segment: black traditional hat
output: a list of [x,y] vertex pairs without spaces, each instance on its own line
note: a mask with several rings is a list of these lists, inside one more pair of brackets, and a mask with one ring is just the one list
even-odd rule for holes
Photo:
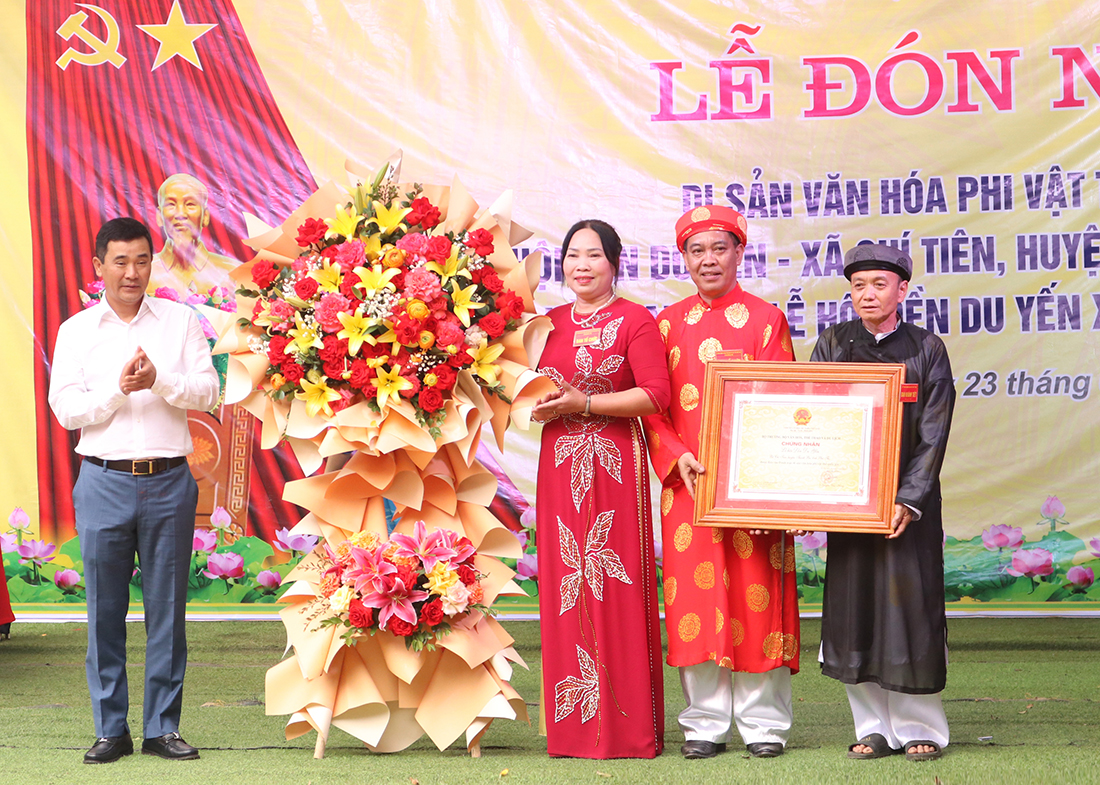
[[846,278],[851,280],[853,273],[866,270],[885,270],[894,272],[907,282],[911,280],[913,263],[911,257],[905,252],[883,243],[863,243],[852,248],[845,253],[844,273]]

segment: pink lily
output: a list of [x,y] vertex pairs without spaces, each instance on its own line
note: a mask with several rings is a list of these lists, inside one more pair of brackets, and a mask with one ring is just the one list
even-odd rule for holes
[[428,592],[416,589],[408,590],[401,579],[397,577],[387,593],[374,592],[363,597],[362,601],[365,606],[378,609],[379,613],[378,619],[380,628],[385,629],[391,617],[396,616],[410,624],[418,624],[418,619],[412,603],[423,601],[429,597]]
[[417,521],[414,527],[414,536],[395,533],[390,537],[390,541],[399,545],[395,555],[399,556],[419,558],[426,572],[430,572],[437,562],[455,560],[457,555],[455,549],[448,546],[443,530],[437,529],[426,535],[426,524],[422,521]]
[[476,554],[476,550],[467,538],[461,537],[453,531],[449,530],[439,530],[442,535],[444,544],[455,552],[452,558],[454,564],[464,564]]
[[345,569],[345,581],[353,584],[357,594],[364,595],[368,589],[373,593],[377,594],[387,591],[390,579],[386,577],[397,573],[397,567],[382,557],[383,548],[375,550],[353,547],[351,553],[353,564]]

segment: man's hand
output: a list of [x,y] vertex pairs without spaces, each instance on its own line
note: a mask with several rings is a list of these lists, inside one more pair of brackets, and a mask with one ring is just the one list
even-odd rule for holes
[[912,519],[913,515],[911,510],[903,504],[896,504],[894,517],[891,522],[893,533],[886,535],[887,539],[895,539],[901,536]]
[[677,461],[677,466],[682,480],[691,498],[695,499],[695,488],[698,476],[705,472],[705,467],[696,460],[695,456],[688,452],[684,452]]
[[134,355],[125,365],[122,370],[119,382],[120,390],[127,395],[133,392],[151,388],[156,378],[156,369],[143,350],[139,346]]

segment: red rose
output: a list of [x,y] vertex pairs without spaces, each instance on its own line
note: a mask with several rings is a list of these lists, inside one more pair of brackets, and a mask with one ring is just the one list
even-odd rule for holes
[[336,257],[339,251],[339,245],[329,245],[322,249],[320,253],[321,257],[331,261]]
[[477,323],[492,339],[499,338],[504,332],[507,326],[507,320],[498,312],[491,312],[480,319]]
[[327,225],[324,221],[312,218],[308,218],[305,222],[298,227],[298,234],[295,240],[299,246],[305,248],[316,242],[323,240],[328,229]]
[[294,288],[296,294],[303,300],[309,300],[313,298],[318,289],[318,282],[312,278],[307,276],[302,278],[295,283]]
[[491,267],[486,266],[481,268],[474,274],[473,279],[494,294],[499,294],[503,289],[503,283],[495,270]]
[[434,412],[442,408],[444,401],[442,393],[437,387],[423,387],[419,394],[419,403],[421,408],[428,412]]
[[441,215],[439,210],[425,197],[421,197],[414,200],[411,204],[412,211],[407,215],[405,219],[409,226],[419,224],[425,229],[430,229],[435,227],[439,223]]
[[444,616],[441,600],[436,597],[424,605],[421,610],[421,620],[430,627],[435,627],[443,620]]
[[297,385],[305,375],[305,371],[299,363],[292,361],[288,361],[281,366],[280,369],[284,377],[293,384]]
[[363,299],[359,289],[355,289],[355,285],[361,281],[360,277],[353,271],[347,271],[344,274],[340,284],[340,291],[346,298],[359,300]]
[[411,590],[414,588],[419,578],[420,573],[416,568],[405,565],[398,565],[396,577],[401,580],[406,589]]
[[450,255],[452,247],[451,239],[443,235],[438,235],[429,238],[425,254],[425,258],[431,261],[441,262],[446,260]]
[[343,379],[344,365],[342,361],[335,361],[333,362],[323,362],[323,366],[322,369],[325,376],[330,380],[335,381],[339,381]]
[[279,277],[280,269],[273,262],[266,260],[261,260],[256,263],[251,270],[253,282],[262,290],[267,288]]
[[467,352],[465,348],[461,348],[449,359],[448,364],[457,369],[467,367],[472,363],[473,359],[471,355]]
[[401,373],[402,378],[406,379],[412,385],[408,388],[400,391],[400,395],[406,399],[411,399],[419,393],[422,387],[421,383],[414,371],[410,369],[408,373]]
[[347,354],[349,348],[347,339],[338,339],[336,335],[332,334],[326,334],[323,338],[323,348],[318,351],[318,355],[322,362],[326,362],[333,363],[342,361]]
[[350,385],[361,390],[367,390],[372,387],[369,381],[377,376],[373,370],[364,359],[357,359],[352,361],[350,368],[350,374],[349,381]]
[[401,344],[410,345],[417,345],[421,329],[420,322],[404,314],[394,323],[394,331],[397,339]]
[[353,599],[350,603],[348,611],[348,618],[352,626],[361,629],[366,629],[373,625],[374,621],[373,609],[367,607],[358,599]]
[[292,359],[287,355],[285,351],[289,341],[288,337],[281,335],[276,335],[271,338],[268,347],[268,357],[270,363],[277,366],[281,366],[289,362]]
[[413,635],[416,631],[417,625],[411,624],[396,616],[394,616],[389,619],[388,630],[397,636],[406,637]]
[[477,573],[470,566],[463,564],[458,567],[457,574],[464,585],[470,586],[477,582]]
[[466,246],[478,255],[485,257],[490,256],[494,251],[492,234],[484,229],[477,229],[472,231],[468,234],[465,242]]
[[524,304],[522,299],[517,293],[512,290],[505,290],[496,297],[495,306],[504,317],[509,320],[520,318],[524,311]]
[[435,366],[431,371],[438,379],[436,387],[442,390],[449,390],[453,388],[456,382],[457,376],[457,371],[449,365],[444,364]]

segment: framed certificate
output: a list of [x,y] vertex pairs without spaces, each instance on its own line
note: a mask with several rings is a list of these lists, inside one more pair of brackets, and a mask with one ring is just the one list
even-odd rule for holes
[[703,398],[703,424],[699,460],[707,468],[696,484],[695,525],[751,528],[890,533],[897,487],[905,366],[900,364],[749,362],[735,361],[708,362]]

